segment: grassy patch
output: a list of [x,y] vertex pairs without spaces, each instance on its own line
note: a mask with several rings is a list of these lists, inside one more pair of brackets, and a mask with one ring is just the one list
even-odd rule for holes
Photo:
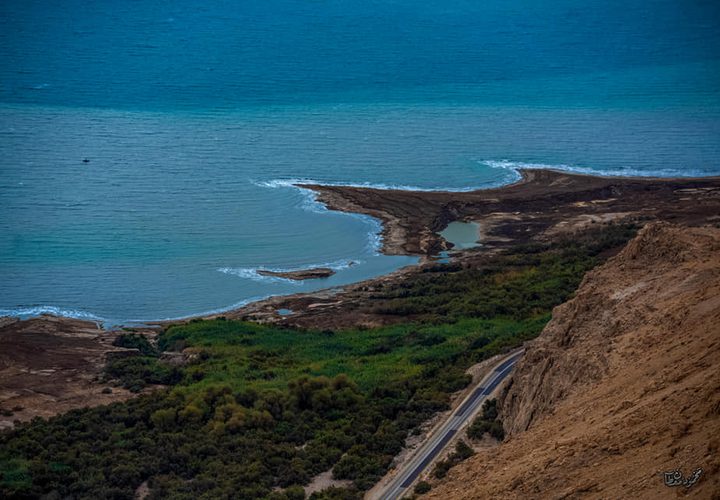
[[[170,388],[104,407],[76,410],[49,420],[36,419],[0,436],[1,458],[0,498],[35,498],[55,491],[60,497],[91,498],[132,498],[135,488],[148,479],[153,498],[298,498],[300,486],[319,473],[332,468],[335,478],[353,480],[353,488],[327,490],[316,498],[358,498],[384,474],[409,433],[432,414],[447,407],[450,394],[468,385],[465,369],[473,363],[505,351],[537,335],[549,319],[551,308],[567,299],[588,269],[599,261],[601,253],[624,236],[626,228],[615,227],[605,237],[577,238],[567,244],[526,247],[497,257],[481,268],[464,269],[455,265],[436,269],[377,292],[378,313],[411,316],[412,321],[382,328],[335,331],[303,331],[218,319],[171,326],[159,337],[157,350],[145,340],[130,335],[120,342],[140,350],[139,356],[114,360],[106,369],[127,387],[136,388],[148,383],[173,384]],[[159,351],[191,351],[193,361],[180,368],[164,364]]]

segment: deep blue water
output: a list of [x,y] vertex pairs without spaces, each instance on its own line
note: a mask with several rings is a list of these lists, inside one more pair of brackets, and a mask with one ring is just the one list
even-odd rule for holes
[[[287,186],[290,179],[406,187],[466,189],[514,181],[517,166],[546,165],[589,172],[643,175],[704,175],[720,173],[720,2],[687,0],[641,1],[371,1],[319,0],[236,2],[139,1],[63,2],[6,0],[0,10],[0,313],[36,313],[44,310],[91,315],[114,322],[174,317],[220,309],[257,297],[337,285],[388,272],[415,259],[377,255],[377,223],[361,217],[323,211],[305,192]],[[299,283],[257,277],[254,268],[291,268],[330,263],[339,270],[331,280]]]

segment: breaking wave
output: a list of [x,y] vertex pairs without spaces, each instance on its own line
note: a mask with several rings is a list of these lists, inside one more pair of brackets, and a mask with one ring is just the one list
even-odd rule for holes
[[[303,202],[301,207],[306,210],[317,213],[324,213],[328,212],[327,207],[322,203],[318,201],[316,192],[310,189],[303,187],[303,185],[328,185],[343,186],[372,187],[369,185],[366,186],[340,183],[323,183],[309,179],[278,179],[267,181],[253,181],[252,183],[259,187],[275,189],[280,188],[292,188],[298,190],[303,196]],[[349,212],[337,212],[346,216],[359,219],[368,224],[371,228],[367,236],[367,250],[374,255],[379,255],[382,242],[382,223],[377,219],[368,215]],[[383,189],[391,189],[387,187]]]
[[520,179],[520,170],[524,169],[528,170],[541,169],[556,170],[575,173],[599,176],[607,176],[612,177],[616,176],[627,177],[699,177],[709,175],[709,172],[696,169],[689,170],[669,169],[642,169],[626,167],[620,167],[609,169],[597,169],[585,166],[562,164],[550,164],[521,162],[502,159],[504,160],[480,160],[478,163],[491,168],[510,170],[516,173],[516,180]]
[[438,191],[465,192],[478,189],[483,186],[466,187],[458,188],[435,187],[431,188],[400,184],[373,183],[371,182],[327,182],[304,178],[304,179],[297,178],[295,179],[278,179],[267,181],[252,181],[255,186],[272,188],[285,187],[291,187],[315,193],[308,189],[303,187],[303,185],[314,185],[344,187],[353,187],[373,189],[429,192]]
[[74,309],[67,309],[55,306],[47,305],[36,306],[22,307],[7,309],[0,309],[0,316],[4,316],[24,318],[36,317],[43,315],[49,315],[101,322],[105,319],[88,312]]

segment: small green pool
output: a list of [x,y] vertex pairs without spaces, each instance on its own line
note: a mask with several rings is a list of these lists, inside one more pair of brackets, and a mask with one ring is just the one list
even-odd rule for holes
[[454,245],[453,249],[458,250],[467,249],[479,246],[480,230],[480,225],[475,222],[467,222],[453,221],[444,230],[439,233],[442,237]]

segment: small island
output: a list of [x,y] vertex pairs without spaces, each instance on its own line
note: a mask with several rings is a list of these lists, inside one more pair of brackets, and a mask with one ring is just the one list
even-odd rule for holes
[[327,278],[335,274],[335,271],[330,268],[320,267],[316,268],[291,271],[281,271],[259,270],[256,272],[263,276],[267,276],[276,277],[298,281],[312,279],[318,279]]

